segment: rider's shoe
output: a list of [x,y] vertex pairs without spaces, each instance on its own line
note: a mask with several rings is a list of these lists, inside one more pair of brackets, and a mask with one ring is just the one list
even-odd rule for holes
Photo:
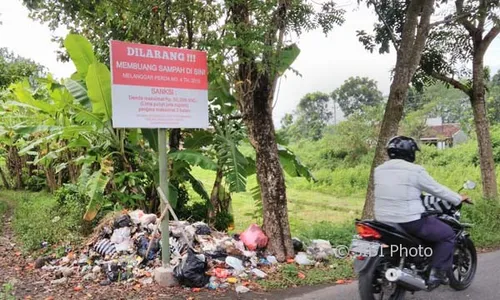
[[449,280],[447,276],[447,272],[442,270],[438,270],[432,267],[431,272],[427,283],[428,285],[428,289],[431,290],[437,288],[440,284],[447,285],[449,284]]

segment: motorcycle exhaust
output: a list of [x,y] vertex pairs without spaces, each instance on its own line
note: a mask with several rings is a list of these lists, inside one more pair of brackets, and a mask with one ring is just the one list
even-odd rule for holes
[[424,279],[419,276],[411,274],[409,269],[405,269],[401,270],[400,268],[391,268],[386,271],[385,277],[388,281],[396,283],[411,291],[418,291],[427,289],[427,287]]

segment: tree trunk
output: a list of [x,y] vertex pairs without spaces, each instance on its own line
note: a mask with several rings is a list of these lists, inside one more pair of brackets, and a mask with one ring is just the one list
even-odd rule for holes
[[374,214],[374,182],[373,178],[375,168],[386,160],[386,152],[385,148],[386,144],[391,137],[397,135],[400,122],[402,118],[404,109],[404,102],[408,93],[409,84],[418,67],[428,34],[430,22],[430,17],[433,11],[434,0],[412,0],[408,8],[406,15],[406,21],[404,25],[400,44],[397,52],[397,58],[393,81],[391,85],[390,92],[378,140],[374,159],[371,167],[368,187],[362,217],[365,218],[373,218]]
[[15,188],[20,191],[23,187],[22,172],[22,160],[18,153],[18,151],[17,147],[13,146],[9,146],[8,149],[8,158],[7,162],[9,173],[11,178],[15,178],[15,183],[16,187]]
[[405,76],[397,76],[398,73],[402,74],[406,72],[405,68],[400,66],[401,67],[396,67],[395,78],[391,86],[389,98],[387,103],[383,120],[379,135],[374,159],[371,168],[368,188],[365,202],[363,210],[363,218],[373,218],[374,196],[374,182],[373,178],[375,168],[386,160],[387,156],[385,148],[389,139],[398,134],[399,123],[402,118],[404,105],[404,101],[407,95],[408,87],[409,82],[405,80]]
[[10,189],[11,189],[10,183],[9,182],[3,170],[4,169],[0,167],[0,175],[5,189],[9,190]]
[[[278,260],[282,262],[294,255],[289,223],[285,182],[279,158],[272,115],[272,108],[273,98],[278,76],[275,66],[275,56],[279,51],[283,41],[285,31],[286,19],[290,2],[279,0],[278,5],[271,19],[268,30],[263,37],[266,47],[261,56],[257,54],[242,43],[236,47],[236,54],[239,60],[237,74],[235,79],[238,105],[249,134],[249,139],[256,152],[256,172],[259,183],[263,205],[263,228],[269,238],[267,250],[275,255]],[[252,8],[249,1],[235,1],[230,3],[231,21],[236,27],[235,32],[236,38],[242,41],[248,40],[248,36],[252,31]],[[258,58],[261,62],[258,66],[256,62]]]
[[50,167],[46,167],[45,170],[45,171],[47,186],[50,192],[53,193],[57,188],[57,184],[56,177],[54,169]]
[[489,129],[489,123],[487,117],[485,98],[484,70],[483,55],[479,53],[473,57],[473,83],[471,99],[471,104],[473,111],[479,150],[480,163],[483,189],[483,196],[487,199],[497,199],[498,195],[495,166],[493,155],[493,151]]
[[252,112],[245,111],[245,122],[248,127],[250,139],[256,151],[256,165],[258,180],[260,184],[261,195],[263,203],[263,228],[269,238],[270,237],[267,249],[276,256],[279,261],[284,261],[288,258],[294,256],[294,252],[291,237],[288,215],[286,188],[283,173],[279,159],[274,126],[272,118],[272,109],[268,104],[268,97],[273,97],[267,93],[270,90],[264,89],[261,84],[259,91],[255,91],[254,97],[258,99],[252,99],[255,107]]
[[208,211],[208,219],[210,224],[213,225],[215,220],[215,218],[219,210],[219,202],[220,192],[221,188],[224,188],[220,185],[222,185],[223,173],[222,168],[219,167],[216,172],[216,176],[211,194],[210,199],[210,204],[211,204]]

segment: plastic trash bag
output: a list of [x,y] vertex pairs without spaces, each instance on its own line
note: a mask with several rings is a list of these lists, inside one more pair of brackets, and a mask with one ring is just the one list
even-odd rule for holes
[[208,284],[210,277],[205,274],[207,263],[204,255],[198,255],[189,247],[187,254],[179,265],[175,267],[174,272],[174,276],[176,277],[180,284],[189,287],[197,287],[201,288]]
[[238,272],[244,271],[245,269],[243,265],[243,262],[239,259],[234,257],[228,256],[225,260],[226,264],[231,267]]
[[292,238],[292,242],[295,253],[301,252],[305,249],[304,248],[302,241],[297,238],[293,237],[295,238]]
[[202,222],[198,222],[192,225],[196,228],[195,234],[198,235],[209,235],[211,234],[211,230],[208,226],[208,225]]
[[125,227],[129,227],[133,225],[132,219],[131,218],[127,213],[116,218],[114,221],[113,227],[116,229]]
[[144,216],[144,212],[141,210],[135,210],[133,211],[128,213],[131,218],[131,219],[134,224],[139,224],[141,221],[141,217]]
[[146,253],[149,246],[150,241],[147,237],[143,236],[140,236],[135,242],[135,244],[137,248],[137,252],[140,257],[144,258],[145,261],[153,260],[159,252],[160,250],[160,245],[159,240],[155,238],[151,241],[152,243],[149,254],[148,254],[146,258]]
[[130,239],[130,235],[131,231],[129,227],[121,227],[123,228],[115,229],[110,239],[111,242],[115,244],[119,244],[125,241]]
[[258,248],[265,248],[267,245],[268,241],[268,237],[267,237],[259,226],[255,224],[252,224],[251,226],[240,235],[240,239],[245,245],[248,249],[254,251]]
[[295,262],[300,265],[311,265],[315,263],[308,259],[307,254],[303,252],[299,252],[295,257]]

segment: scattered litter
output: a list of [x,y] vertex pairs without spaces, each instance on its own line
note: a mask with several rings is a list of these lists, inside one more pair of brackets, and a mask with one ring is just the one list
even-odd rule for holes
[[141,280],[141,284],[146,285],[152,284],[153,282],[153,278],[151,277],[147,277],[149,278],[145,278]]
[[95,245],[94,250],[99,254],[103,256],[108,256],[114,254],[116,251],[116,246],[108,239],[102,239]]
[[68,278],[66,277],[62,277],[62,278],[54,280],[51,281],[51,284],[55,285],[59,285],[66,284],[68,282]]
[[313,240],[310,245],[307,249],[307,253],[312,256],[315,260],[319,261],[328,259],[328,257],[333,256],[335,253],[329,241],[325,240],[321,240],[319,239],[317,240]]
[[[274,256],[264,254],[269,240],[260,227],[253,224],[240,234],[229,235],[215,230],[203,222],[190,223],[185,221],[169,221],[169,235],[170,267],[174,272],[174,276],[181,285],[194,291],[199,291],[202,287],[212,290],[235,289],[237,293],[246,293],[250,291],[251,281],[271,277],[273,273],[280,269],[278,259]],[[75,277],[81,278],[81,284],[93,282],[104,286],[125,281],[138,289],[142,286],[153,284],[154,280],[152,275],[157,268],[164,265],[161,261],[162,243],[157,215],[147,214],[140,210],[135,210],[103,222],[87,244],[87,248],[79,252],[69,248],[65,249],[65,255],[60,259],[40,257],[33,263],[33,267],[52,274],[52,284],[67,284],[72,277],[72,283],[76,282]],[[295,258],[288,258],[287,262],[302,265],[314,265],[314,260],[320,261],[333,254],[334,250],[328,241],[315,239],[305,252],[303,243],[299,239],[293,238],[294,250],[298,252]],[[297,278],[304,279],[306,274],[299,272]]]
[[315,264],[310,260],[308,259],[307,254],[303,252],[299,252],[295,257],[295,262],[300,265],[310,265]]
[[198,222],[192,225],[196,228],[195,234],[198,235],[210,235],[211,233],[211,231],[207,224],[206,224],[202,222]]
[[257,277],[262,279],[268,276],[267,275],[265,272],[264,272],[258,269],[252,269],[252,273],[257,276]]
[[240,285],[236,287],[236,291],[238,294],[242,293],[246,293],[250,291],[250,289],[242,285]]
[[269,263],[274,264],[278,264],[278,262],[275,256],[267,256],[266,258]]
[[227,278],[230,274],[228,270],[227,269],[217,268],[215,270],[215,276],[218,278]]
[[293,239],[292,237],[292,242],[295,253],[301,252],[304,251],[304,247],[302,241],[299,239],[295,237]]
[[70,277],[74,274],[74,270],[72,268],[68,267],[64,267],[60,269],[61,272],[63,277]]
[[96,279],[96,275],[93,273],[90,273],[86,274],[83,278],[84,281],[94,281]]
[[113,226],[116,229],[129,227],[133,225],[131,218],[128,214],[124,214],[115,219]]
[[245,269],[241,260],[237,258],[229,256],[225,259],[226,264],[238,272],[244,271]]
[[227,282],[233,284],[237,283],[238,281],[238,279],[233,277],[231,277],[227,279]]

